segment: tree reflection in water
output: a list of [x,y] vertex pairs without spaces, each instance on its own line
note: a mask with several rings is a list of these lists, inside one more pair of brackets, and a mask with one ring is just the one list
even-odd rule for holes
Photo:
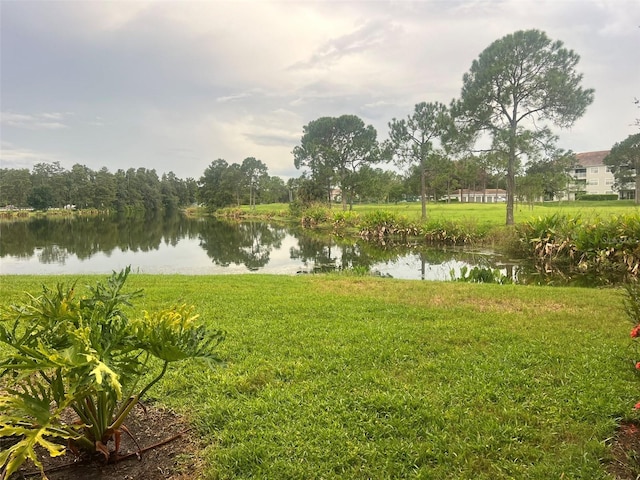
[[[463,266],[496,269],[517,283],[597,285],[611,280],[600,278],[587,278],[572,272],[551,273],[538,271],[523,261],[513,261],[495,253],[451,247],[436,248],[414,243],[376,245],[360,239],[348,239],[295,227],[255,222],[227,222],[211,218],[195,219],[177,215],[161,217],[109,217],[39,218],[27,221],[5,222],[0,225],[0,273],[48,273],[36,265],[65,265],[64,273],[73,274],[88,270],[76,266],[80,263],[97,265],[89,271],[108,273],[125,259],[145,265],[150,273],[222,273],[232,265],[243,266],[250,272],[281,273],[306,273],[344,271],[407,279],[450,280],[452,269],[455,277]],[[212,261],[208,266],[201,260],[204,255]],[[162,263],[161,270],[154,268],[157,262]],[[104,257],[100,265],[98,254]]]

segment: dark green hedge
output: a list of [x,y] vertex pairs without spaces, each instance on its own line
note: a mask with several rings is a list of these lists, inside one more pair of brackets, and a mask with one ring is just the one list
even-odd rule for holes
[[601,201],[618,200],[618,194],[584,194],[577,196],[577,200],[586,201]]

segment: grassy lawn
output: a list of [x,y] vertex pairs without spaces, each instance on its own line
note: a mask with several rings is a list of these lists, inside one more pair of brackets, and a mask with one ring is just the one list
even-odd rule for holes
[[[622,310],[620,290],[485,285],[410,281],[342,276],[310,276],[296,277],[257,275],[225,276],[131,275],[127,288],[145,288],[146,295],[136,306],[149,309],[178,301],[194,304],[206,322],[229,331],[220,351],[226,366],[213,370],[187,364],[176,367],[150,395],[189,417],[204,446],[204,479],[270,478],[274,479],[355,478],[491,479],[608,478],[604,465],[609,457],[608,442],[621,418],[636,418],[632,407],[640,398],[629,331],[631,327]],[[41,282],[52,286],[66,277],[0,276],[3,305],[20,299],[23,291],[38,293]],[[98,277],[80,277],[79,285],[94,282]]]
[[[551,202],[530,206],[526,204],[516,204],[514,214],[516,223],[526,221],[534,217],[544,217],[555,214],[572,215],[581,215],[587,217],[607,217],[614,215],[640,213],[640,206],[636,206],[632,201],[610,201],[586,202]],[[429,220],[446,220],[459,221],[465,223],[469,222],[480,225],[495,226],[503,226],[506,218],[506,204],[452,203],[453,204],[429,203],[427,207],[427,215]],[[403,215],[412,220],[419,221],[421,214],[421,205],[418,201],[410,203],[386,204],[355,204],[353,210],[362,215],[375,210],[384,210]],[[288,204],[274,204],[270,205],[256,205],[256,213],[269,213],[288,214]],[[342,205],[334,205],[333,210],[340,210]],[[242,208],[248,210],[248,206]]]

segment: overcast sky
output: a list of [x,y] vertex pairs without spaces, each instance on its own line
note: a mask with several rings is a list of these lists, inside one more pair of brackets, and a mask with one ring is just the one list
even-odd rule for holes
[[59,161],[66,170],[77,162],[96,170],[105,166],[112,172],[133,167],[155,168],[159,174],[172,171],[182,178],[199,178],[210,163],[221,157],[231,165],[253,155],[267,165],[272,176],[298,177],[291,152],[301,139],[303,126],[321,116],[357,115],[377,129],[379,140],[386,139],[390,119],[406,117],[419,101],[448,103],[460,94],[463,75],[482,51],[495,40],[517,30],[538,28],[580,55],[578,70],[584,74],[583,87],[595,89],[595,100],[586,113],[570,130],[557,130],[560,146],[577,152],[604,150],[638,130],[631,125],[640,114],[633,102],[640,94],[640,0],[547,0],[297,1],[0,1],[1,36],[0,69],[1,149],[0,160],[2,168],[31,168],[34,163]]

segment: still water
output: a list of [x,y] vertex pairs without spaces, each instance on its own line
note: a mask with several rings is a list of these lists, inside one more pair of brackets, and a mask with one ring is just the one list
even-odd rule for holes
[[414,246],[373,246],[361,240],[346,240],[326,235],[321,236],[294,226],[286,226],[257,222],[229,223],[213,219],[193,219],[175,215],[170,217],[142,218],[82,217],[59,219],[42,218],[0,224],[0,274],[54,274],[109,273],[130,265],[134,272],[157,274],[176,273],[194,275],[267,273],[272,274],[295,274],[349,270],[400,279],[451,280],[453,274],[458,277],[462,269],[477,266],[499,270],[513,278],[519,266],[494,252],[456,249],[430,249]]

